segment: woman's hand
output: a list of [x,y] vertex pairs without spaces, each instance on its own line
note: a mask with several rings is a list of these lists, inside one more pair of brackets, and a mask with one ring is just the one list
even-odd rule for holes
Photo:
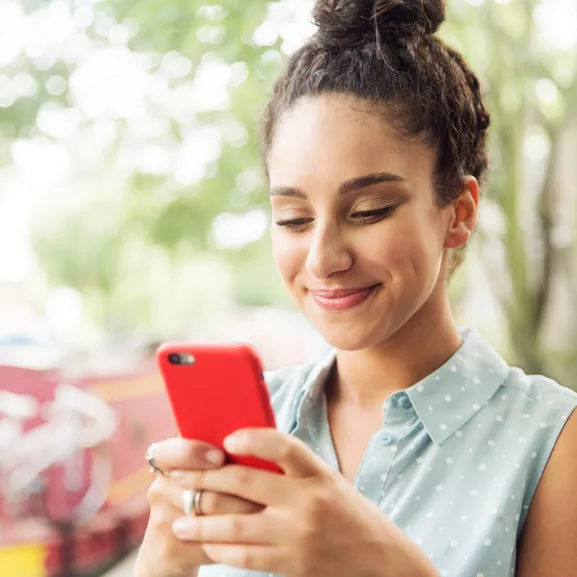
[[266,507],[260,513],[252,514],[214,515],[194,518],[180,517],[173,526],[176,535],[184,542],[199,543],[213,561],[235,567],[278,574],[289,577],[426,577],[438,575],[422,551],[371,502],[358,493],[346,479],[332,469],[299,440],[272,429],[245,429],[234,434],[225,441],[225,448],[232,453],[257,456],[276,463],[285,471],[283,475],[236,465],[227,465],[218,469],[180,475],[179,483],[186,487],[233,494],[242,499],[260,503]]
[[[150,515],[144,538],[136,562],[135,577],[190,577],[200,565],[213,563],[198,544],[184,542],[176,538],[172,529],[173,522],[184,513],[181,499],[183,488],[177,484],[173,478],[177,472],[191,475],[193,471],[214,470],[222,466],[224,459],[224,454],[214,447],[205,443],[178,438],[173,438],[155,444],[155,463],[169,476],[157,476],[148,492],[150,507]],[[262,505],[249,502],[241,498],[210,491],[202,493],[201,506],[202,513],[207,515],[242,514],[246,515],[263,510]],[[212,450],[213,460],[208,460],[206,456]]]

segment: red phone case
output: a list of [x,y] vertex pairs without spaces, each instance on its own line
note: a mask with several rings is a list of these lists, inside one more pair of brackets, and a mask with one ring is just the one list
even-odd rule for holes
[[[204,441],[222,449],[224,438],[239,429],[251,427],[276,427],[267,387],[262,375],[262,365],[256,352],[247,345],[196,345],[188,343],[173,342],[164,344],[157,350],[157,359],[165,384],[174,415],[181,435],[185,438]],[[227,454],[227,462],[278,472],[282,471],[276,464],[254,457]],[[169,354],[190,354],[194,360],[193,364],[171,364]]]

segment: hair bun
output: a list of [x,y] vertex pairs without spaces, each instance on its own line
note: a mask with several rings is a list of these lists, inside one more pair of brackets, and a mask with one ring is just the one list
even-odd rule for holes
[[313,18],[319,29],[317,33],[321,41],[327,44],[350,46],[373,40],[378,36],[391,37],[409,36],[419,32],[426,35],[434,34],[445,20],[445,0],[317,0],[313,12]]

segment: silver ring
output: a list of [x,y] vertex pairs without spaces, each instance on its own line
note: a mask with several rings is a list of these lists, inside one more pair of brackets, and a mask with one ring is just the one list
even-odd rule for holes
[[150,468],[150,472],[154,474],[160,474],[164,476],[168,476],[157,464],[155,459],[156,449],[156,443],[152,443],[147,449],[145,458]]
[[190,516],[194,513],[195,516],[204,516],[201,507],[201,499],[203,490],[192,489],[190,490],[184,490],[181,496],[181,500],[183,505],[183,510],[186,516]]

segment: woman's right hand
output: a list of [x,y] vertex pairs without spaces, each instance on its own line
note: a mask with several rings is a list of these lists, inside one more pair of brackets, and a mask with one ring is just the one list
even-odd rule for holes
[[[155,444],[155,462],[168,476],[158,475],[148,490],[148,498],[150,506],[150,515],[144,538],[138,553],[134,577],[190,577],[199,566],[213,563],[202,551],[201,545],[179,540],[173,533],[172,526],[176,519],[183,516],[182,493],[187,487],[169,475],[174,471],[194,471],[219,468],[224,462],[224,453],[213,446],[203,442],[178,438],[172,438]],[[229,495],[207,491],[202,493],[201,508],[203,515],[246,513],[258,512],[264,509],[261,505]],[[214,461],[207,459],[209,452],[219,458]]]

